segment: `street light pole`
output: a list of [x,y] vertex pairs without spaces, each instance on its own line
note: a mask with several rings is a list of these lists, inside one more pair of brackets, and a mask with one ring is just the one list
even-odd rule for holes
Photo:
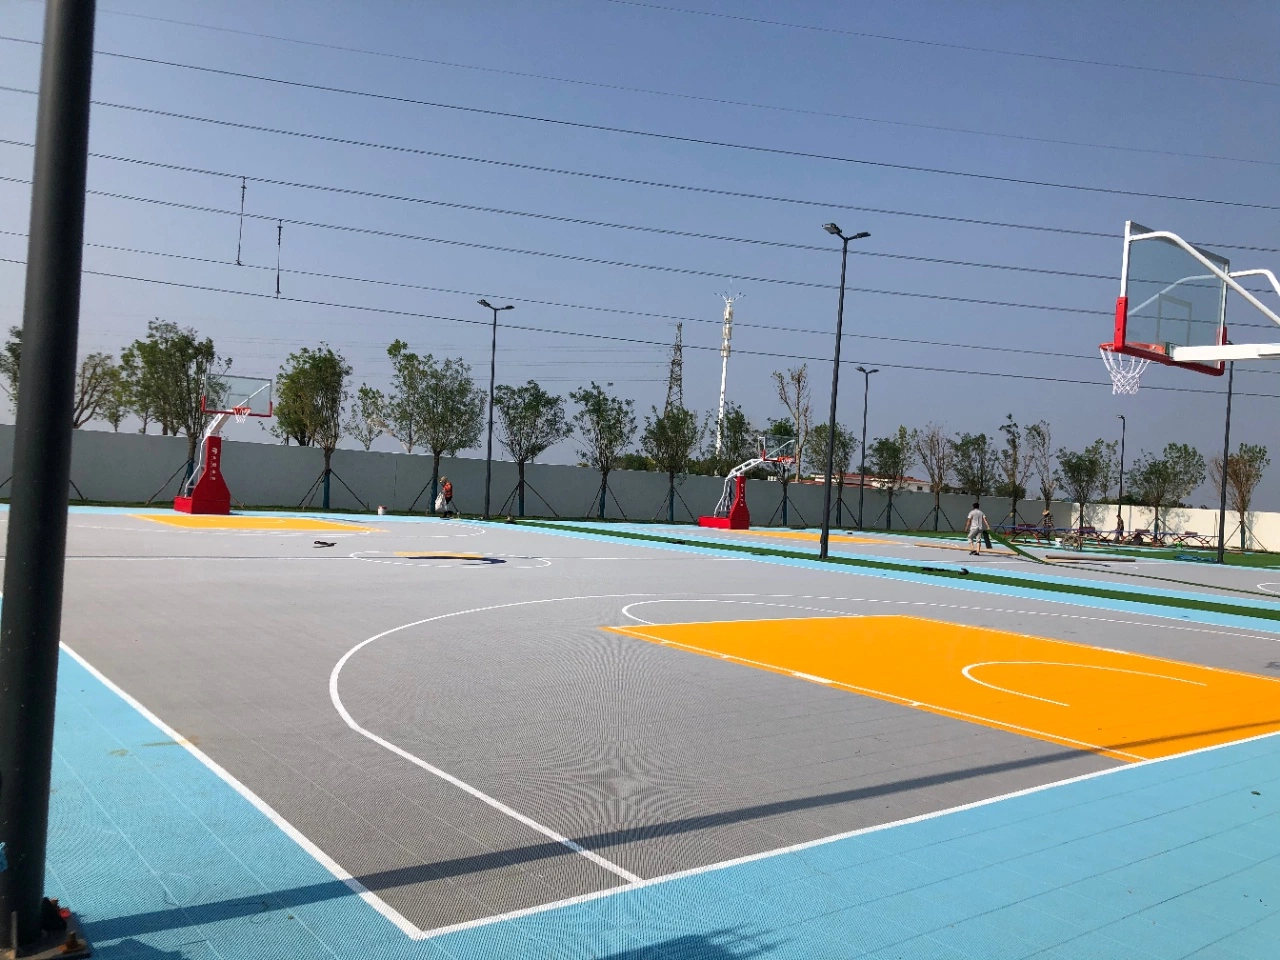
[[489,390],[485,482],[483,519],[487,521],[490,517],[492,453],[496,367],[496,347],[497,315],[499,311],[512,310],[514,305],[495,307],[485,299],[480,299],[478,303],[492,311],[491,365]]
[[1228,385],[1225,424],[1224,449],[1222,458],[1220,504],[1218,527],[1219,538],[1217,554],[1217,561],[1220,565],[1225,563],[1225,521],[1227,502],[1227,488],[1228,468],[1230,453],[1230,432],[1233,391],[1234,363],[1228,362]]
[[827,223],[823,227],[828,233],[839,237],[842,242],[842,259],[832,376],[824,497],[820,541],[820,559],[827,559],[829,546],[831,497],[833,481],[837,420],[838,381],[839,376],[848,246],[851,240],[862,239],[869,236],[869,232],[861,232],[852,236],[845,236],[835,223]]
[[[1127,426],[1127,421],[1124,415],[1117,415],[1122,423],[1122,433],[1120,449],[1120,464],[1118,484],[1117,505],[1117,515],[1121,515],[1123,496],[1125,454],[1125,441]],[[1045,504],[1045,509],[1051,509],[1049,504]]]
[[45,936],[43,906],[56,691],[64,578],[72,415],[79,316],[95,8],[94,0],[46,0],[28,238],[21,363],[14,430],[11,497],[0,621],[0,950],[34,954]]
[[855,369],[864,375],[864,405],[860,454],[859,493],[858,530],[864,529],[864,516],[863,512],[864,506],[866,470],[866,449],[867,417],[869,393],[869,377],[878,372],[878,368],[869,370],[860,366]]

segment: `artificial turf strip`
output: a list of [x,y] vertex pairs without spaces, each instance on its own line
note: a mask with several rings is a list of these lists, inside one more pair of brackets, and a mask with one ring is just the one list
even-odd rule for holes
[[1152,606],[1194,610],[1280,622],[1280,609],[1220,603],[1214,601],[1156,595],[1136,594],[1089,585],[1051,582],[1029,583],[1024,580],[992,573],[957,569],[927,568],[890,561],[865,558],[829,556],[826,561],[820,561],[815,555],[782,549],[756,546],[731,542],[713,543],[627,531],[582,527],[564,523],[527,520],[516,521],[522,525],[624,539],[693,547],[719,551],[802,560],[951,579],[977,581],[1003,586],[1135,603],[1144,603]]

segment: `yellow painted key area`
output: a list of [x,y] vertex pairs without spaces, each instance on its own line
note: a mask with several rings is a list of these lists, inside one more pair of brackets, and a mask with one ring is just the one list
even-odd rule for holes
[[196,529],[217,530],[270,531],[351,532],[372,532],[375,528],[353,523],[346,523],[318,518],[241,515],[194,515],[175,512],[171,514],[136,514],[135,517],[171,526]]
[[623,635],[776,672],[940,714],[1129,761],[1162,757],[1280,730],[1280,680],[1068,642],[906,616],[870,616],[669,624],[605,628]]
[[[814,542],[819,542],[821,534],[807,531],[777,530],[767,529],[738,530],[733,532],[768,538],[800,540]],[[832,533],[829,537],[830,542],[835,542],[857,544],[887,544],[895,541],[869,537],[839,534]]]

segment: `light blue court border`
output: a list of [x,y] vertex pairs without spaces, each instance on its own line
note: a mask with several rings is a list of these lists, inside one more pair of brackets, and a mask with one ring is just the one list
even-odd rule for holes
[[339,960],[493,960],[499,958],[642,960],[792,960],[846,957],[910,960],[1181,958],[1275,960],[1280,935],[1280,736],[1270,736],[1167,760],[1138,764],[989,802],[453,932],[413,940],[339,882],[250,802],[66,653],[61,656],[49,857],[48,891],[76,909],[103,960],[267,960],[321,956]]
[[[1139,589],[1123,584],[1048,576],[1038,577],[1001,570],[1000,575],[1016,576],[1029,584],[1025,588],[952,578],[942,579],[931,575],[827,563],[817,560],[751,554],[724,549],[713,540],[701,540],[682,533],[678,538],[693,542],[686,545],[608,537],[606,524],[599,533],[561,530],[545,526],[524,529],[564,537],[705,555],[711,554],[721,558],[769,563],[861,577],[879,578],[999,596],[1036,600],[1129,614],[1136,613],[1175,621],[1227,627],[1253,633],[1280,633],[1280,622],[1192,609],[1163,607],[1143,602],[1140,596],[1155,594],[1186,599],[1211,601],[1245,610],[1257,606],[1225,596],[1160,589]],[[1129,601],[1037,590],[1033,584],[1037,581],[1089,586],[1133,594],[1136,599]],[[890,558],[890,562],[921,566],[936,566],[940,564]],[[841,553],[859,559],[886,561],[884,556]],[[609,524],[615,529],[643,532],[643,528],[628,529],[630,525]],[[484,526],[482,521],[460,521]]]

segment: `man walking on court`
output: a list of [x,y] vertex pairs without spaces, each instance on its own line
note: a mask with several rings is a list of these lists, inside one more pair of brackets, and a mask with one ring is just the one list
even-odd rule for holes
[[970,555],[980,555],[983,533],[990,530],[990,525],[978,502],[974,502],[972,509],[967,516],[967,526]]

